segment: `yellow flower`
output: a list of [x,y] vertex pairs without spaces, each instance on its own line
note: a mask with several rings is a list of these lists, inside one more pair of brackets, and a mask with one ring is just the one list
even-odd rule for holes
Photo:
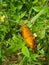
[[3,23],[5,19],[5,18],[4,14],[0,19]]

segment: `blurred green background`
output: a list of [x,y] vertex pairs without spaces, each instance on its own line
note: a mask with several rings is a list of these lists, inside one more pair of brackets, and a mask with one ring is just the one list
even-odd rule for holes
[[[47,0],[0,0],[0,65],[49,65],[49,1]],[[35,40],[36,41],[37,49],[36,53],[33,52],[33,49],[28,48],[28,47],[25,42],[25,41],[22,36],[22,31],[21,27],[23,22],[26,23],[26,24],[30,30],[30,31],[33,35],[35,32],[37,36]]]

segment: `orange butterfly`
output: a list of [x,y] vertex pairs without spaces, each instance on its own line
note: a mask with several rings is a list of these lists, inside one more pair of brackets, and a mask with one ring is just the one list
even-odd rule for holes
[[22,35],[26,43],[29,47],[34,49],[34,51],[36,51],[36,47],[35,40],[35,36],[31,34],[29,29],[24,22],[23,24],[22,22]]

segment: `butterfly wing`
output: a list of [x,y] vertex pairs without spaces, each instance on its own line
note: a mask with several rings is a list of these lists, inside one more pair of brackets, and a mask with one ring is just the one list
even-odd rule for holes
[[35,37],[32,35],[31,34],[29,28],[25,25],[27,24],[22,23],[22,35],[26,43],[29,47],[34,49],[35,52],[36,50],[36,46],[35,41]]

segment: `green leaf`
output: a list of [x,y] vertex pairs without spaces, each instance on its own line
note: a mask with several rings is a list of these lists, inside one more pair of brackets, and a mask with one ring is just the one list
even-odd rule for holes
[[41,32],[39,34],[40,39],[43,39],[45,36],[45,30],[41,30]]
[[26,58],[25,55],[21,61],[20,61],[19,65],[24,65],[24,62]]
[[47,0],[41,0],[41,1],[43,5],[46,1]]
[[19,11],[21,9],[23,5],[19,5],[17,7]]
[[44,55],[44,50],[42,49],[38,52],[43,55]]
[[33,3],[34,4],[35,4],[39,1],[38,0],[34,0]]
[[2,6],[5,7],[7,6],[7,3],[5,2],[3,2]]
[[33,9],[37,12],[38,12],[44,7],[42,6],[38,7],[40,6],[34,6]]
[[8,48],[5,50],[4,55],[11,54],[15,52],[22,47],[20,47],[20,45],[15,44],[17,45],[12,45]]
[[30,56],[28,48],[25,46],[23,46],[22,51],[23,54],[27,57],[29,57]]
[[41,48],[40,42],[37,46],[37,50],[40,50]]
[[37,60],[38,54],[32,54],[32,56],[31,57],[35,60]]
[[21,0],[23,1],[24,4],[25,2],[25,0]]
[[23,18],[25,16],[26,12],[22,12],[24,13],[21,13],[20,18]]
[[35,22],[41,15],[46,13],[47,11],[47,6],[45,6],[38,14],[31,19],[31,23],[33,23],[34,25]]

